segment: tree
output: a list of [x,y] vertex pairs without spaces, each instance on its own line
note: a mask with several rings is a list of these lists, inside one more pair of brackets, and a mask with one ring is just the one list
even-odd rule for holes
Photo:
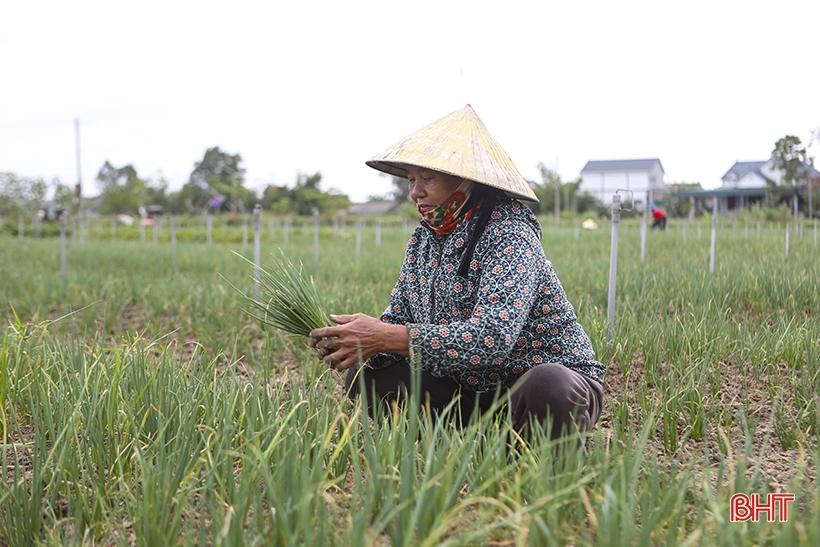
[[680,183],[671,183],[666,187],[670,192],[667,196],[664,201],[666,212],[672,217],[678,217],[680,218],[688,216],[692,207],[692,199],[687,197],[681,197],[680,192],[684,191],[701,190],[703,189],[700,183],[690,183],[682,182]]
[[606,217],[608,215],[609,209],[594,195],[588,192],[583,192],[577,193],[577,190],[574,205],[574,209],[578,214],[593,212],[598,216]]
[[[555,223],[560,224],[560,202],[561,180],[559,174],[555,171],[547,167],[542,162],[537,165],[542,178],[542,182],[546,190],[549,187],[553,192],[553,207],[555,218]],[[544,207],[541,209],[546,212]],[[542,199],[540,195],[538,199]]]
[[310,176],[303,173],[298,173],[294,189],[290,193],[290,195],[296,214],[301,215],[311,215],[314,208],[321,210],[322,192],[318,188],[321,181],[321,173],[317,172]]
[[564,182],[558,173],[539,162],[538,167],[542,177],[542,182],[528,181],[540,202],[528,205],[536,214],[546,214],[551,212],[557,216],[562,207],[563,200],[563,210],[573,213],[582,213],[593,211],[600,215],[606,211],[594,196],[588,193],[580,191],[582,178]]
[[134,214],[140,206],[149,205],[149,191],[147,182],[140,178],[135,168],[130,164],[117,168],[107,160],[100,169],[96,178],[101,188],[100,212],[104,214],[116,214],[127,213]]
[[807,180],[811,170],[807,165],[807,149],[801,146],[801,141],[797,136],[787,135],[777,141],[771,155],[773,167],[782,172],[782,185],[775,186],[774,190],[778,195],[777,203],[793,200],[793,214],[797,214],[799,188],[799,182]]
[[54,189],[54,196],[53,200],[57,205],[59,207],[67,211],[72,205],[75,194],[74,189],[68,185],[62,183],[58,178],[52,181]]
[[345,195],[334,191],[324,192],[319,189],[322,176],[319,171],[309,176],[302,173],[298,174],[295,186],[291,192],[290,197],[297,215],[311,215],[314,208],[318,209],[320,213],[331,210],[335,210],[348,207],[351,204],[349,198]]
[[228,154],[216,146],[207,149],[202,160],[196,163],[187,183],[183,187],[177,197],[177,203],[192,211],[207,208],[211,197],[220,196],[226,200],[230,209],[244,211],[251,207],[256,197],[254,192],[244,186],[244,178],[245,172],[240,154]]
[[281,186],[270,184],[264,188],[260,202],[263,208],[272,212],[280,214],[286,213],[292,210],[293,206],[292,202],[290,198],[289,189],[285,186]]
[[0,172],[0,214],[6,215],[19,214],[27,215],[32,214],[42,206],[47,190],[47,183],[41,178],[33,178],[21,177],[11,172]]
[[206,209],[209,201],[212,196],[210,189],[206,186],[200,186],[195,183],[188,182],[182,186],[182,188],[171,197],[171,207],[173,211],[178,212],[186,211],[190,213]]
[[321,173],[317,171],[317,172],[311,175],[308,175],[304,173],[298,173],[297,178],[296,187],[302,187],[312,190],[318,190],[322,177]]
[[96,179],[100,186],[103,193],[108,187],[116,186],[120,177],[119,170],[112,165],[107,159],[99,170]]
[[147,186],[147,204],[162,206],[164,210],[169,211],[171,207],[171,200],[168,192],[169,182],[164,176],[160,175],[156,180],[150,181]]
[[[813,189],[817,182],[816,177],[812,177],[809,179],[808,190],[808,212],[809,218],[814,218]],[[811,132],[810,139],[806,149],[812,149],[812,145],[815,143],[820,143],[820,127],[818,127]],[[808,158],[809,165],[814,169],[814,157],[812,156]]]
[[284,186],[268,185],[263,192],[261,200],[263,207],[279,214],[294,213],[301,215],[310,215],[315,207],[321,213],[349,207],[350,203],[348,196],[339,192],[332,190],[325,192],[319,188],[322,178],[321,172],[317,172],[311,175],[303,173],[298,173],[294,188],[289,188]]
[[217,185],[232,187],[241,186],[244,182],[245,169],[241,165],[242,159],[240,154],[228,154],[217,146],[207,149],[201,161],[197,162],[189,178],[190,182],[202,187]]

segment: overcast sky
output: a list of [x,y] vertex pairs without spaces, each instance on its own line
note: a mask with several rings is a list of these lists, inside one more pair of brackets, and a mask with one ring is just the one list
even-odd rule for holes
[[[208,147],[217,145],[243,157],[250,187],[293,183],[298,172],[323,172],[323,187],[340,189],[356,200],[389,191],[389,182],[363,162],[412,131],[470,102],[525,176],[536,180],[538,161],[556,168],[565,179],[575,178],[587,160],[660,157],[669,181],[696,181],[713,188],[735,160],[766,159],[778,137],[792,133],[807,142],[813,129],[820,127],[820,1],[568,1],[559,2],[401,1],[186,2],[158,1],[7,1],[0,6],[0,170],[76,182],[73,118],[81,120],[83,194],[97,194],[94,177],[106,158],[116,165],[132,163],[144,177],[164,175],[177,189]],[[820,158],[820,144],[810,150]]]

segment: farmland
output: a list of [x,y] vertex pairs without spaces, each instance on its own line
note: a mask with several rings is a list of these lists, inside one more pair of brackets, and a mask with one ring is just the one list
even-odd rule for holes
[[[300,341],[262,328],[241,312],[241,301],[222,277],[251,290],[250,268],[233,251],[251,255],[239,227],[216,227],[212,245],[206,244],[203,228],[181,228],[179,244],[172,250],[167,232],[141,239],[134,228],[112,234],[106,225],[68,242],[67,277],[61,277],[58,239],[0,236],[0,302],[4,303],[0,365],[0,466],[0,544],[307,544],[311,545],[566,544],[819,544],[820,506],[816,476],[820,391],[819,252],[811,223],[791,232],[789,256],[784,256],[784,225],[719,222],[715,273],[708,273],[709,223],[695,221],[685,233],[680,222],[666,232],[648,233],[647,260],[641,264],[637,223],[622,224],[618,287],[618,310],[614,341],[607,342],[606,310],[610,236],[607,223],[592,233],[543,221],[543,245],[601,361],[608,365],[604,413],[585,445],[556,448],[540,434],[527,445],[510,439],[505,421],[486,418],[460,430],[443,421],[430,424],[412,409],[373,421],[343,396],[339,374],[322,365]],[[322,226],[316,283],[330,313],[381,313],[400,267],[409,231],[397,224],[380,229],[364,228],[358,253],[354,226]],[[729,497],[734,493],[792,492],[788,522],[729,523]],[[294,226],[285,237],[281,223],[271,231],[264,222],[262,259],[281,248],[313,270],[313,229]]]

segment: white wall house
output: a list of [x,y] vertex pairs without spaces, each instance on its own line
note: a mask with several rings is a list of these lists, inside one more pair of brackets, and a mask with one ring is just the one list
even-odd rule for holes
[[[722,185],[718,189],[704,190],[689,190],[678,193],[679,197],[688,197],[693,200],[697,209],[706,210],[711,210],[713,200],[717,199],[718,211],[723,215],[736,214],[741,210],[765,201],[772,185],[779,185],[783,183],[783,172],[775,167],[771,159],[759,161],[736,161],[726,173],[721,177]],[[797,173],[805,180],[799,186],[803,188],[810,184],[812,188],[820,185],[820,173],[808,164],[803,167],[802,173]]]
[[[664,171],[660,160],[656,158],[649,159],[615,160],[588,161],[580,173],[582,179],[580,190],[592,194],[600,201],[605,204],[611,203],[612,195],[618,190],[632,190],[636,207],[640,209],[646,202],[650,188],[656,194],[660,194],[665,190],[664,179]],[[626,195],[623,200],[628,199]]]
[[773,168],[770,161],[736,161],[733,165],[721,178],[723,188],[765,188],[767,185],[767,179],[775,183],[780,177]]
[[[767,188],[767,181],[777,185],[783,184],[784,171],[774,167],[774,163],[771,159],[767,161],[738,161],[722,176],[722,186],[734,188]],[[804,164],[803,169],[798,171],[798,176],[805,180],[811,181],[820,177],[820,173],[812,165]]]

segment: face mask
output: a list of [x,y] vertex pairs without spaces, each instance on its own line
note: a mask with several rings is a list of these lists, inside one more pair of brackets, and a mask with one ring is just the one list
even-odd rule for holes
[[474,186],[474,182],[464,179],[457,189],[438,206],[426,212],[419,211],[423,219],[423,222],[438,235],[449,233],[457,226],[461,218],[461,213],[464,206],[471,194]]

